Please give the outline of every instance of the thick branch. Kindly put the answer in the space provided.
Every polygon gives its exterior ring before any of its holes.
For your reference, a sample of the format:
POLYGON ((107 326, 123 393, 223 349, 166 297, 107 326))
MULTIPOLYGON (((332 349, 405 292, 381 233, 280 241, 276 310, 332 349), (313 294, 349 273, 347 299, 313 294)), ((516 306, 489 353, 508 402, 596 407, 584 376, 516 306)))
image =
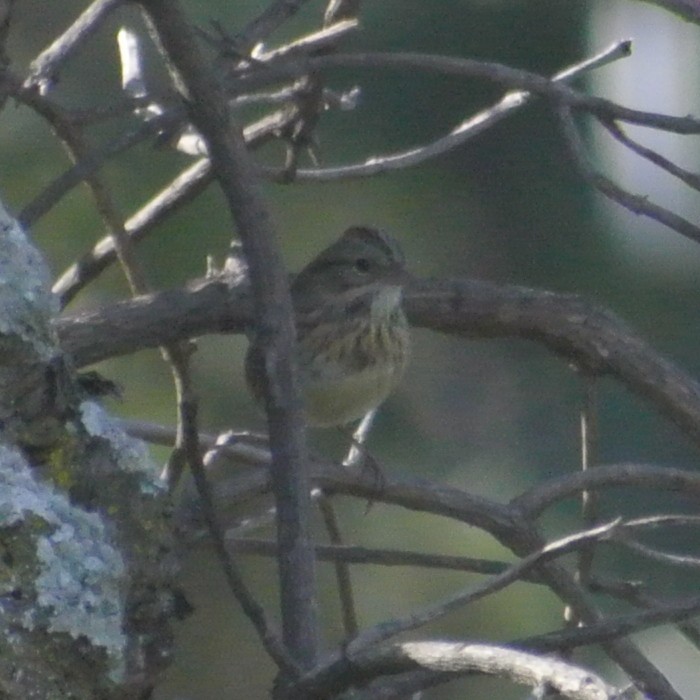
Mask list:
MULTIPOLYGON (((512 337, 536 341, 567 360, 598 374, 610 374, 646 400, 684 431, 696 443, 700 443, 700 387, 693 378, 657 353, 612 313, 594 306, 577 296, 471 280, 417 281, 406 293, 406 307, 412 324, 437 331, 477 338, 512 337)), ((71 353, 79 366, 180 339, 209 333, 240 332, 251 322, 250 303, 245 286, 222 277, 192 283, 188 288, 171 290, 119 303, 99 310, 62 318, 57 325, 64 348, 71 353)))
POLYGON ((280 554, 279 562, 283 633, 290 652, 301 665, 313 665, 317 645, 314 561, 310 539, 307 459, 301 403, 293 358, 295 338, 291 301, 284 266, 276 242, 275 228, 263 197, 260 182, 239 128, 230 119, 227 98, 218 82, 216 74, 200 51, 193 32, 178 3, 171 0, 141 0, 157 41, 168 64, 172 78, 185 99, 193 123, 205 140, 213 168, 241 237, 250 272, 257 330, 263 340, 265 376, 264 391, 273 459, 271 467, 275 486, 280 554))
POLYGON ((294 697, 329 697, 358 683, 366 683, 373 678, 395 675, 419 668, 425 672, 424 687, 469 673, 478 673, 503 677, 515 683, 528 685, 537 689, 548 688, 558 691, 561 697, 573 700, 614 700, 620 697, 620 692, 590 672, 561 661, 504 647, 434 640, 375 647, 358 656, 354 655, 301 684, 302 692, 294 697))

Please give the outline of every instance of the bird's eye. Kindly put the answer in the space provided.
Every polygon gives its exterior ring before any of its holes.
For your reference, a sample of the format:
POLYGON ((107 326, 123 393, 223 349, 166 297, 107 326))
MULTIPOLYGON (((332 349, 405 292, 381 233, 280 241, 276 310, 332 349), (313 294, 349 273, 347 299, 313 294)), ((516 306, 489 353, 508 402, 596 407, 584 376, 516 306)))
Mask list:
POLYGON ((370 260, 366 258, 359 258, 354 262, 354 267, 356 271, 362 274, 365 274, 369 272, 371 265, 370 260))

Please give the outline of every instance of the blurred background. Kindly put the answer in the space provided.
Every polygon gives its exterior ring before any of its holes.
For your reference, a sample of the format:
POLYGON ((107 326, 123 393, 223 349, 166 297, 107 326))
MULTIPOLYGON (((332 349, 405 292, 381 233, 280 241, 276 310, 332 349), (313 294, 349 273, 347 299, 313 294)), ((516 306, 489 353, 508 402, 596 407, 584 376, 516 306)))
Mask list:
MULTIPOLYGON (((454 152, 419 168, 367 180, 320 184, 267 185, 267 192, 290 269, 297 269, 353 222, 385 227, 402 241, 412 271, 423 276, 467 276, 579 294, 617 313, 656 347, 693 374, 700 374, 698 307, 700 300, 700 246, 607 202, 585 185, 569 160, 554 118, 542 104, 533 104, 454 152)), ((468 341, 414 330, 414 356, 401 389, 383 407, 369 445, 386 472, 424 476, 503 502, 544 477, 577 470, 581 381, 566 365, 535 344, 512 340, 468 341)), ((700 29, 645 3, 623 0, 444 0, 438 4, 399 0, 364 4, 361 31, 346 43, 349 50, 419 51, 490 60, 548 75, 622 38, 634 39, 633 55, 576 85, 636 108, 680 115, 699 112, 700 29)), ((356 111, 327 113, 321 121, 319 155, 324 166, 347 163, 429 142, 502 94, 486 82, 408 72, 336 70, 327 76, 330 88, 362 87, 361 101, 356 111)), ((250 627, 231 598, 210 550, 202 544, 184 561, 183 586, 195 612, 179 625, 176 660, 156 696, 157 700, 202 700, 267 697, 273 672, 250 627)), ((215 186, 138 247, 154 285, 168 287, 204 274, 207 254, 222 260, 234 231, 215 186)), ((636 461, 694 469, 698 453, 680 433, 616 383, 600 382, 601 462, 636 461)), ((343 522, 349 542, 510 560, 511 556, 481 532, 379 504, 365 514, 365 505, 340 501, 343 522)), ((65 157, 43 123, 26 109, 11 105, 0 114, 0 196, 16 212, 67 166, 65 157)), ((243 337, 202 337, 195 360, 203 429, 262 429, 263 422, 242 382, 243 337)), ((522 583, 429 629, 430 634, 473 640, 509 640, 561 626, 561 607, 550 594, 522 583)), ((401 614, 480 579, 472 576, 366 566, 353 569, 362 624, 401 614)), ((119 87, 115 32, 123 22, 146 34, 136 12, 119 12, 62 75, 54 98, 72 107, 104 103, 119 87)), ((174 424, 173 392, 168 371, 155 350, 100 365, 99 370, 124 386, 124 400, 109 407, 119 415, 174 424)), ((696 222, 699 196, 626 154, 591 124, 583 127, 595 164, 625 186, 696 222)), ((77 188, 32 231, 57 276, 104 234, 85 189, 77 188)), ((184 156, 143 144, 104 168, 125 217, 144 203, 191 161, 184 156)), ((17 72, 83 9, 85 2, 24 0, 18 7, 8 49, 17 72)), ((683 693, 699 687, 697 658, 673 632, 653 630, 636 638, 683 693)), ((233 34, 266 5, 262 0, 182 2, 202 27, 215 19, 233 34)), ((698 139, 631 129, 629 133, 690 169, 696 169, 698 139)), ((429 692, 427 697, 446 700, 457 697, 520 699, 525 694, 491 681, 464 680, 429 692)), ((68 311, 105 304, 128 295, 116 267, 77 298, 68 311)), ((276 602, 276 572, 272 562, 250 557, 243 562, 251 587, 269 606, 276 602)), ((339 639, 339 618, 331 571, 320 564, 321 602, 329 643, 339 639)), ((643 513, 661 506, 650 498, 616 493, 602 500, 605 515, 643 513)), ((649 578, 644 562, 603 549, 600 563, 609 574, 649 578)), ((325 3, 311 1, 274 41, 283 41, 320 25, 325 3)), ((545 520, 552 535, 576 528, 576 503, 545 520)), ((314 450, 337 457, 343 442, 335 435, 313 435, 314 450)), ((685 591, 691 579, 661 573, 652 581, 666 592, 685 591)), ((125 124, 114 122, 93 130, 96 144, 119 132, 125 124)), ((258 155, 265 163, 280 163, 284 149, 276 143, 258 155)), ((152 50, 148 68, 154 85, 165 78, 152 50)), ((600 658, 584 653, 576 658, 597 665, 600 658)), ((697 544, 678 540, 687 551, 697 544)), ((612 681, 620 678, 602 664, 612 681)))

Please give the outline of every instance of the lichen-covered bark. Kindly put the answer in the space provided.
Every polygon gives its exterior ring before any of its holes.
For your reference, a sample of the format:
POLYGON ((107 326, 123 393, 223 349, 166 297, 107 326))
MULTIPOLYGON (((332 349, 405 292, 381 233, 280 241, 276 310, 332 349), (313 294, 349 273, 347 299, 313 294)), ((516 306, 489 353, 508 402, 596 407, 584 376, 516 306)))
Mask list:
POLYGON ((0 203, 0 697, 41 699, 136 698, 149 688, 169 656, 171 642, 169 624, 172 605, 169 582, 172 574, 165 494, 144 446, 126 435, 97 403, 81 395, 69 359, 62 355, 50 324, 58 308, 49 290, 47 269, 37 251, 0 203))

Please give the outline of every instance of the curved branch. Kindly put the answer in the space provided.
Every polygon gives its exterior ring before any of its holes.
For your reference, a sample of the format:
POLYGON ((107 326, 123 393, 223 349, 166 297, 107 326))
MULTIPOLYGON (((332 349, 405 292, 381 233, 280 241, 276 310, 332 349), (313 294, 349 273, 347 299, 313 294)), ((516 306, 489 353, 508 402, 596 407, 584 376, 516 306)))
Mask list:
MULTIPOLYGON (((295 178, 300 181, 372 176, 391 170, 414 166, 456 148, 526 104, 533 95, 520 91, 507 93, 499 102, 456 125, 448 134, 428 144, 388 155, 373 157, 363 163, 329 168, 299 169, 295 178)), ((212 181, 208 159, 204 158, 184 171, 125 223, 125 229, 136 241, 145 236, 163 219, 198 195, 212 181)), ((97 243, 93 249, 63 273, 54 286, 55 293, 61 296, 64 305, 83 287, 116 259, 110 237, 108 237, 97 243)), ((616 42, 597 54, 560 71, 551 78, 555 82, 566 82, 587 72, 631 54, 631 41, 624 40, 616 42)), ((282 133, 293 117, 288 111, 280 110, 243 129, 246 143, 252 150, 277 133, 282 133)), ((48 203, 65 193, 65 188, 76 183, 82 170, 69 170, 32 204, 25 215, 28 221, 46 209, 48 203)), ((273 169, 263 169, 267 174, 274 177, 288 177, 288 173, 273 169)), ((268 8, 275 22, 285 9, 277 6, 268 8)), ((242 46, 247 46, 245 32, 234 39, 234 43, 240 41, 242 46)), ((255 31, 266 29, 267 24, 263 22, 258 28, 254 21, 250 28, 255 31)), ((265 11, 261 18, 268 17, 265 11)))
POLYGON ((585 490, 599 490, 605 488, 628 486, 680 492, 687 496, 700 497, 700 474, 685 470, 637 464, 616 464, 614 465, 598 465, 594 470, 573 473, 551 479, 534 487, 512 500, 510 504, 526 519, 535 519, 547 508, 554 503, 576 495, 585 490))
MULTIPOLYGON (((594 373, 612 375, 674 423, 696 444, 700 444, 700 386, 695 379, 656 352, 615 315, 576 296, 473 280, 416 280, 406 292, 406 308, 412 325, 441 332, 476 338, 510 337, 527 339, 540 343, 559 356, 594 373)), ((250 303, 245 284, 220 274, 212 279, 195 281, 185 288, 170 290, 122 302, 91 312, 84 312, 60 319, 56 324, 64 349, 72 354, 77 365, 82 366, 114 356, 208 333, 241 333, 251 319, 250 303)))
POLYGON ((296 77, 310 71, 333 67, 379 68, 399 70, 417 70, 448 75, 485 79, 512 89, 524 90, 545 97, 574 109, 587 111, 604 119, 615 119, 648 127, 686 135, 700 133, 700 120, 691 116, 680 117, 666 114, 647 112, 626 107, 604 98, 587 95, 541 75, 510 67, 503 64, 443 55, 414 52, 367 52, 350 54, 340 53, 265 65, 265 69, 238 77, 236 84, 240 89, 248 89, 252 86, 261 87, 281 79, 296 77))
POLYGON ((559 696, 573 700, 614 700, 621 697, 621 691, 609 685, 591 672, 566 662, 501 646, 463 643, 438 640, 422 641, 375 647, 360 655, 354 655, 303 679, 295 690, 293 697, 332 697, 358 683, 365 684, 376 678, 396 675, 419 669, 423 671, 422 687, 427 687, 465 674, 478 673, 506 678, 514 683, 528 685, 534 688, 549 688, 558 692, 559 696))
MULTIPOLYGON (((417 165, 457 148, 530 102, 534 94, 520 90, 507 92, 498 102, 465 119, 445 135, 423 145, 392 153, 372 156, 363 162, 353 164, 297 170, 295 180, 305 182, 321 182, 372 176, 417 165)), ((602 66, 631 54, 631 40, 623 40, 614 43, 595 56, 560 71, 551 78, 551 83, 566 83, 588 71, 602 66)), ((272 176, 281 177, 284 173, 278 169, 267 168, 265 172, 272 176)))
MULTIPOLYGON (((339 493, 449 518, 484 530, 519 557, 525 557, 541 549, 545 544, 532 522, 523 517, 519 509, 512 504, 505 506, 494 501, 467 493, 462 490, 405 477, 397 478, 385 477, 381 489, 370 474, 349 474, 346 470, 332 464, 315 462, 312 466, 312 483, 329 493, 339 493)), ((607 627, 600 640, 610 657, 622 667, 639 686, 648 690, 653 697, 665 700, 681 700, 666 679, 636 648, 628 639, 618 637, 607 627)), ((576 617, 591 627, 604 622, 604 618, 571 574, 554 561, 541 561, 536 573, 557 597, 572 608, 576 617)), ((658 617, 635 619, 632 624, 645 626, 662 624, 665 618, 658 617)), ((217 483, 217 497, 228 499, 228 491, 225 483, 217 483)), ((680 608, 674 603, 672 620, 688 612, 682 601, 680 608)), ((593 643, 580 637, 576 637, 581 644, 593 643)), ((257 493, 260 484, 252 484, 257 493)), ((263 472, 260 477, 265 480, 266 476, 263 472)))
POLYGON ((604 619, 588 625, 547 633, 515 642, 515 644, 534 650, 545 652, 561 652, 584 646, 603 643, 610 640, 617 639, 654 627, 671 623, 683 622, 698 615, 700 611, 700 596, 693 596, 664 604, 660 603, 652 609, 604 619))

